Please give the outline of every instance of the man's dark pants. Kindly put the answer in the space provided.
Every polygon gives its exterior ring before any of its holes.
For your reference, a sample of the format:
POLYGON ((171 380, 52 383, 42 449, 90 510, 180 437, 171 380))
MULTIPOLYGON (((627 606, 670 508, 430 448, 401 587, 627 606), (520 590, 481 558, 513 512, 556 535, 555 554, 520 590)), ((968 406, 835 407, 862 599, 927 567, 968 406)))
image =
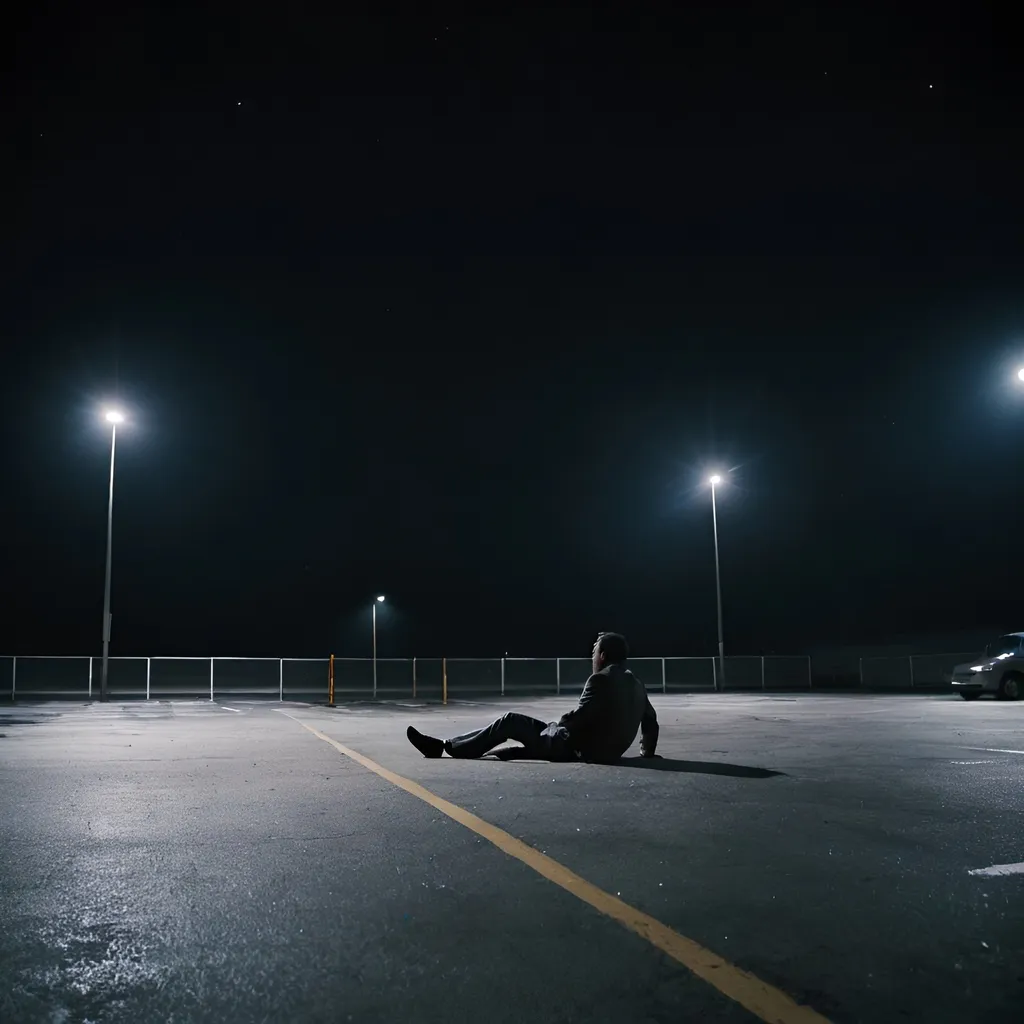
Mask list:
POLYGON ((575 760, 577 755, 571 748, 568 730, 556 722, 549 723, 521 714, 509 712, 503 715, 482 729, 445 741, 445 749, 454 758, 479 758, 508 740, 514 740, 523 744, 525 751, 520 756, 552 761, 575 760))

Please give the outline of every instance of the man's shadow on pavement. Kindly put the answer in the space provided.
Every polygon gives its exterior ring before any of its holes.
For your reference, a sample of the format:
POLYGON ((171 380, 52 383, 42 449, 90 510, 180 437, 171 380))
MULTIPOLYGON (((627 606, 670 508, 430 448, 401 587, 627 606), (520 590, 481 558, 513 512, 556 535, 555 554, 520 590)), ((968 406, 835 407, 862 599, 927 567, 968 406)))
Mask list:
MULTIPOLYGON (((761 779, 784 775, 782 772, 750 766, 719 762, 692 761, 658 756, 651 758, 632 756, 609 762, 583 762, 605 767, 628 767, 659 771, 761 779)), ((493 751, 491 756, 503 761, 531 760, 540 761, 521 747, 508 747, 493 751)))
POLYGON ((719 762, 695 761, 660 757, 648 758, 635 756, 621 758, 612 765, 635 767, 658 771, 677 772, 748 778, 767 778, 783 775, 782 772, 751 766, 719 762))

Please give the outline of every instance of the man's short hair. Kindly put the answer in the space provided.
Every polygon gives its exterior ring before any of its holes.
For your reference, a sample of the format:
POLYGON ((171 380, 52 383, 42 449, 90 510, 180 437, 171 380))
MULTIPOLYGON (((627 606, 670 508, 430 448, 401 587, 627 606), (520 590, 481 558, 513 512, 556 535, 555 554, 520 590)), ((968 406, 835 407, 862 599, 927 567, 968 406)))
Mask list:
POLYGON ((605 655, 606 660, 612 663, 619 663, 627 660, 629 653, 628 645, 624 636, 613 632, 604 632, 599 634, 597 641, 597 650, 605 655))

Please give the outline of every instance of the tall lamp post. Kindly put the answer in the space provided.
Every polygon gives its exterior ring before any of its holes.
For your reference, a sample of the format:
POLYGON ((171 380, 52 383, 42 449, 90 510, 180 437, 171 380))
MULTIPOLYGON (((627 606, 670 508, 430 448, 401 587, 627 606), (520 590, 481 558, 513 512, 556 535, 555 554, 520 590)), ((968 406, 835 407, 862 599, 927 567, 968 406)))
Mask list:
POLYGON ((376 632, 377 604, 385 602, 385 595, 378 595, 375 600, 372 606, 372 632, 373 654, 373 692, 375 697, 377 692, 377 649, 376 632))
POLYGON ((724 644, 723 631, 722 597, 717 522, 716 488, 723 482, 723 477, 717 473, 710 476, 708 481, 711 487, 716 583, 718 636, 719 672, 716 678, 716 690, 723 691, 725 686, 724 644))
POLYGON ((102 642, 102 663, 100 687, 100 701, 108 701, 108 667, 111 620, 110 605, 111 599, 112 541, 112 525, 114 490, 114 475, 117 425, 123 423, 125 418, 123 413, 115 409, 107 409, 104 418, 111 426, 110 469, 107 526, 107 534, 102 642))

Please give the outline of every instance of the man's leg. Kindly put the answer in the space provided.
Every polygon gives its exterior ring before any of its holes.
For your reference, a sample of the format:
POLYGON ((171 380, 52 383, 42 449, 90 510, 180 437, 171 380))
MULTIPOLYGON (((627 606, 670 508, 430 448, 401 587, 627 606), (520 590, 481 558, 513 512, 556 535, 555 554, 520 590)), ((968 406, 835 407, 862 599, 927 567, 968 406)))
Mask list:
POLYGON ((518 741, 537 756, 544 757, 542 751, 541 734, 549 724, 518 713, 507 713, 481 729, 444 741, 423 734, 411 726, 407 730, 408 739, 427 757, 440 757, 445 749, 454 758, 478 758, 510 739, 518 741))
POLYGON ((479 758, 494 748, 509 740, 519 741, 530 752, 538 751, 538 756, 543 756, 539 751, 541 747, 541 734, 547 727, 547 723, 522 714, 510 712, 501 716, 482 729, 452 738, 444 742, 444 749, 454 758, 479 758))
POLYGON ((571 737, 567 730, 557 722, 552 722, 546 726, 536 742, 522 747, 507 747, 494 752, 502 761, 517 760, 543 760, 555 762, 576 761, 580 759, 580 755, 573 748, 571 737))

